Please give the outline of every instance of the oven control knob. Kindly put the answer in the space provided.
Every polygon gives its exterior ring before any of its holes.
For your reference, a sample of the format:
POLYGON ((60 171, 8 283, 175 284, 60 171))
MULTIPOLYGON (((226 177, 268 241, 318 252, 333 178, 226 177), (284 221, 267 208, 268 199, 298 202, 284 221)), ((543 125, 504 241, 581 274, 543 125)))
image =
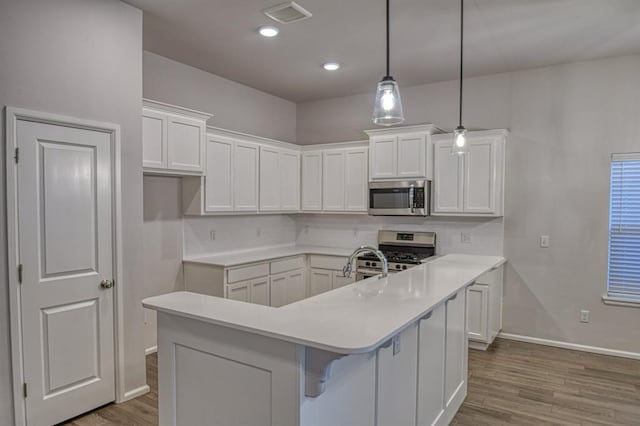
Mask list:
POLYGON ((407 268, 407 265, 403 265, 402 268, 404 270, 408 269, 407 268))
POLYGON ((396 270, 397 269, 400 269, 401 267, 401 265, 395 265, 396 270))
POLYGON ((377 263, 376 262, 372 262, 371 265, 372 267, 376 267, 377 265, 377 263))
POLYGON ((368 267, 372 265, 371 264, 370 262, 366 262, 365 265, 366 266, 368 267))

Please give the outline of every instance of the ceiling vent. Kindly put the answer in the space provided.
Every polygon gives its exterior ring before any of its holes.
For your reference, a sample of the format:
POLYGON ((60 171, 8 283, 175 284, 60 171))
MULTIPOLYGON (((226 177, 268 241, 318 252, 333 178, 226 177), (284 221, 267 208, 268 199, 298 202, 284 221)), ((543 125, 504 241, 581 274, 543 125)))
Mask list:
POLYGON ((293 1, 290 2, 282 3, 264 10, 263 13, 268 17, 280 23, 286 24, 306 19, 312 16, 312 14, 293 1))

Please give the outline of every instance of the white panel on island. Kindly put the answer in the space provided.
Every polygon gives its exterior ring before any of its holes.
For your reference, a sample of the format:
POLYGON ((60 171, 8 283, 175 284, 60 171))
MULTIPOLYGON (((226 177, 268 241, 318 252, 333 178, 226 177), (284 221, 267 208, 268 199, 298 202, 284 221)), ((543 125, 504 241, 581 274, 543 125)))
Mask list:
POLYGON ((371 426, 376 418, 384 425, 446 425, 451 421, 466 395, 467 378, 466 300, 467 288, 479 277, 504 262, 504 258, 492 256, 447 255, 417 267, 380 279, 374 277, 278 308, 185 292, 180 292, 144 299, 143 306, 158 311, 159 361, 159 399, 160 425, 197 424, 207 418, 227 419, 225 424, 248 426, 270 424, 285 426, 341 424, 371 426), (245 403, 240 414, 235 401, 244 401, 256 393, 255 404, 245 403), (197 371, 206 372, 205 380, 198 379, 197 371))

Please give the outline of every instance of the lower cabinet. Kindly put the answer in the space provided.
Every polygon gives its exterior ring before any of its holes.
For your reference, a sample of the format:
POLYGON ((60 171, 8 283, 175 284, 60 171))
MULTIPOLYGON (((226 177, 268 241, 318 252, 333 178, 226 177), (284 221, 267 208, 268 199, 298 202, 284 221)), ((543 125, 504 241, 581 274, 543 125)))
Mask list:
POLYGON ((314 296, 325 292, 334 289, 353 283, 355 280, 352 273, 352 277, 344 277, 342 271, 314 268, 310 268, 310 274, 309 297, 314 296))
POLYGON ((282 273, 270 276, 271 298, 270 306, 278 307, 304 299, 306 295, 304 275, 304 268, 296 270, 282 273))
POLYGON ((486 350, 493 342, 495 338, 502 328, 502 303, 504 266, 501 266, 484 274, 477 279, 475 284, 470 287, 467 292, 468 303, 467 312, 467 336, 469 340, 469 347, 476 349, 486 350))
POLYGON ((227 298, 240 301, 265 305, 269 305, 270 301, 270 294, 269 277, 263 277, 256 279, 227 285, 227 298))
POLYGON ((445 349, 446 307, 442 304, 418 322, 418 365, 417 408, 417 426, 430 426, 438 423, 444 412, 444 381, 445 349))
POLYGON ((466 292, 464 289, 446 302, 446 323, 445 352, 446 356, 445 365, 445 407, 455 403, 457 398, 464 398, 467 375, 467 342, 465 318, 466 314, 466 292))

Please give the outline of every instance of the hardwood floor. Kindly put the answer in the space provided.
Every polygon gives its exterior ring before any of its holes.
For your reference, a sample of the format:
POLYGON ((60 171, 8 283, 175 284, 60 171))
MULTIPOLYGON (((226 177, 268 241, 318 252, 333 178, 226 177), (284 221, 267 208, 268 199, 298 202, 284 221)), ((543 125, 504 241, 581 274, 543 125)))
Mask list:
MULTIPOLYGON (((468 397, 451 424, 461 426, 542 425, 574 425, 583 426, 606 425, 640 425, 640 361, 606 356, 498 339, 487 352, 470 350, 468 397)), ((126 425, 135 426, 157 425, 157 357, 151 354, 147 359, 147 376, 152 392, 120 405, 111 404, 72 420, 65 424, 76 426, 126 425)))

